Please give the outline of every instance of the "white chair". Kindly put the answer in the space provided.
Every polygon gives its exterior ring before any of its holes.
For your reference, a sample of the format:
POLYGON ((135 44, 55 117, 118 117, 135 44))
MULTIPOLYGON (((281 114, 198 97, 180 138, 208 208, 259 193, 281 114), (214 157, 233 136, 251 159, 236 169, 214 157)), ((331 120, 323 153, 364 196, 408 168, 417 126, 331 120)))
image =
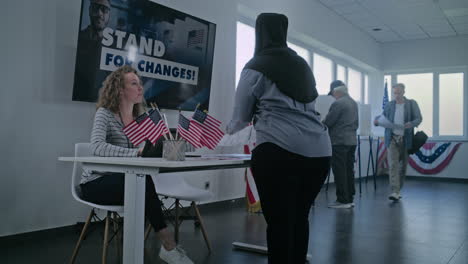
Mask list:
MULTIPOLYGON (((175 199, 175 202, 167 208, 163 206, 164 212, 167 219, 171 220, 174 225, 174 231, 175 241, 178 242, 179 238, 179 227, 183 220, 189 219, 191 220, 195 220, 195 225, 201 227, 203 236, 209 251, 211 254, 211 247, 203 221, 196 203, 209 200, 213 196, 211 192, 207 190, 195 187, 187 183, 184 176, 187 173, 161 173, 155 177, 152 176, 157 194, 166 198, 170 198, 175 199), (184 209, 180 202, 181 201, 190 201, 190 207, 184 209), (193 213, 189 212, 193 209, 193 213)), ((145 238, 147 237, 151 229, 150 225, 146 230, 145 238)))
MULTIPOLYGON (((111 214, 114 227, 114 232, 117 233, 117 239, 116 241, 120 256, 120 232, 118 232, 118 221, 117 219, 119 214, 123 214, 124 208, 123 206, 118 206, 102 205, 89 202, 82 199, 81 190, 79 186, 81 177, 83 170, 80 162, 75 162, 74 164, 72 176, 71 187, 72 196, 79 202, 92 207, 92 209, 85 223, 77 243, 74 249, 73 254, 70 260, 70 263, 74 263, 77 254, 88 227, 92 219, 96 217, 95 209, 99 209, 107 211, 107 215, 105 221, 105 227, 103 244, 102 263, 106 263, 107 249, 109 242, 109 226, 111 219, 111 214)), ((77 143, 75 146, 75 157, 92 156, 90 147, 90 143, 77 143)))

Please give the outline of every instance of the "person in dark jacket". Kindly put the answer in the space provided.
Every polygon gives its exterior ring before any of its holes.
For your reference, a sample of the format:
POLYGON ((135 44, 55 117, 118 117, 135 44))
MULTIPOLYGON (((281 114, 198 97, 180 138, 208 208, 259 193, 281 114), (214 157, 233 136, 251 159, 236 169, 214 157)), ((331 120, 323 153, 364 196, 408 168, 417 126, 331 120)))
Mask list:
POLYGON ((330 164, 331 146, 327 128, 320 120, 319 115, 315 110, 315 100, 318 95, 313 74, 307 63, 292 50, 287 47, 286 41, 288 22, 287 17, 280 14, 264 13, 259 15, 256 21, 256 41, 254 57, 244 66, 237 89, 233 116, 225 131, 230 135, 244 128, 252 121, 256 132, 256 146, 252 153, 252 172, 259 194, 261 205, 267 226, 268 262, 272 264, 284 264, 305 263, 309 238, 309 225, 308 218, 310 209, 326 177, 330 164))
POLYGON ((109 24, 111 9, 110 0, 91 0, 88 11, 89 13, 90 24, 84 29, 79 32, 78 41, 78 48, 76 58, 74 84, 72 99, 75 101, 79 101, 96 102, 98 99, 98 92, 105 78, 103 73, 99 73, 100 67, 100 62, 102 47, 101 42, 103 38, 103 31, 109 24))
POLYGON ((354 170, 355 152, 357 143, 356 132, 359 126, 358 107, 356 102, 349 96, 347 86, 340 80, 331 82, 329 95, 333 96, 336 100, 330 107, 328 114, 324 120, 324 124, 328 126, 332 147, 332 155, 331 164, 336 186, 336 194, 337 198, 336 202, 329 205, 330 208, 352 208, 354 204, 353 200, 355 192, 354 175, 354 170))

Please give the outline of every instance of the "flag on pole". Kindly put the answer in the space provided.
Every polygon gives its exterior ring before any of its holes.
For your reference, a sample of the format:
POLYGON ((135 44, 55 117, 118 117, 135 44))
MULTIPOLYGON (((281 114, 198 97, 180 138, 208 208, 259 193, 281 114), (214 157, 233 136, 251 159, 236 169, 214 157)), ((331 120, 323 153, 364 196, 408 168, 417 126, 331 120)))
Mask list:
POLYGON ((201 139, 201 144, 209 148, 210 149, 214 149, 222 138, 225 133, 220 129, 221 121, 218 120, 204 112, 198 109, 196 109, 192 118, 191 123, 195 126, 200 128, 202 132, 201 139))
POLYGON ((389 101, 388 92, 388 88, 387 83, 385 80, 384 92, 382 104, 382 109, 384 110, 386 105, 387 105, 389 101))
MULTIPOLYGON (((251 168, 249 167, 250 168, 246 168, 245 172, 246 190, 246 195, 248 211, 252 213, 256 213, 261 211, 261 207, 260 200, 258 192, 253 176, 251 168)), ((251 154, 251 150, 255 144, 254 143, 252 144, 248 144, 244 145, 244 154, 251 154)))
POLYGON ((190 120, 181 114, 179 114, 179 120, 177 129, 181 137, 191 144, 196 148, 201 148, 202 146, 201 142, 202 132, 201 128, 199 126, 191 125, 190 120))
POLYGON ((137 146, 142 142, 147 139, 147 132, 151 127, 151 120, 149 119, 149 115, 145 112, 139 116, 133 121, 123 128, 123 131, 125 134, 127 136, 134 146, 137 146))
POLYGON ((377 149, 378 154, 377 159, 377 175, 388 174, 388 170, 389 166, 387 158, 387 148, 385 147, 385 143, 383 137, 378 146, 378 151, 377 149))
POLYGON ((147 137, 151 142, 153 145, 162 136, 169 133, 169 130, 161 115, 158 110, 152 109, 151 109, 149 113, 149 118, 147 118, 151 120, 151 128, 147 133, 147 137))

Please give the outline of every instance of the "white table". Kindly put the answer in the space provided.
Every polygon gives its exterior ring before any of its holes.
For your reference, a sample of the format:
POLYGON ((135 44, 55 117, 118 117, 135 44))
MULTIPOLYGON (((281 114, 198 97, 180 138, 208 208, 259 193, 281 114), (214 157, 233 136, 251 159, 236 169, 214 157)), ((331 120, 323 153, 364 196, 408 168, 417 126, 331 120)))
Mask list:
POLYGON ((59 157, 59 161, 74 162, 81 162, 84 168, 88 170, 115 172, 125 173, 125 186, 124 205, 125 219, 124 223, 123 260, 123 264, 143 264, 144 246, 144 231, 145 185, 145 174, 157 175, 159 173, 204 170, 235 168, 248 167, 250 163, 250 156, 245 156, 229 157, 229 155, 221 155, 221 160, 212 155, 210 159, 200 158, 187 158, 186 161, 167 161, 161 158, 129 158, 107 157, 59 157))

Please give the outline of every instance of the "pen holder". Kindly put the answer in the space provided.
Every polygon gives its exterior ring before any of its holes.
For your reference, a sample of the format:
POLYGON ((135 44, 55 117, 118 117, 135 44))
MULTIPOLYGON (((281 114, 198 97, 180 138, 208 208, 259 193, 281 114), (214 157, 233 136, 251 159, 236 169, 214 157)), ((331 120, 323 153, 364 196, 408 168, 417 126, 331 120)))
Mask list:
POLYGON ((163 150, 162 157, 167 160, 172 161, 183 161, 185 160, 186 142, 183 140, 167 140, 163 141, 163 150))

